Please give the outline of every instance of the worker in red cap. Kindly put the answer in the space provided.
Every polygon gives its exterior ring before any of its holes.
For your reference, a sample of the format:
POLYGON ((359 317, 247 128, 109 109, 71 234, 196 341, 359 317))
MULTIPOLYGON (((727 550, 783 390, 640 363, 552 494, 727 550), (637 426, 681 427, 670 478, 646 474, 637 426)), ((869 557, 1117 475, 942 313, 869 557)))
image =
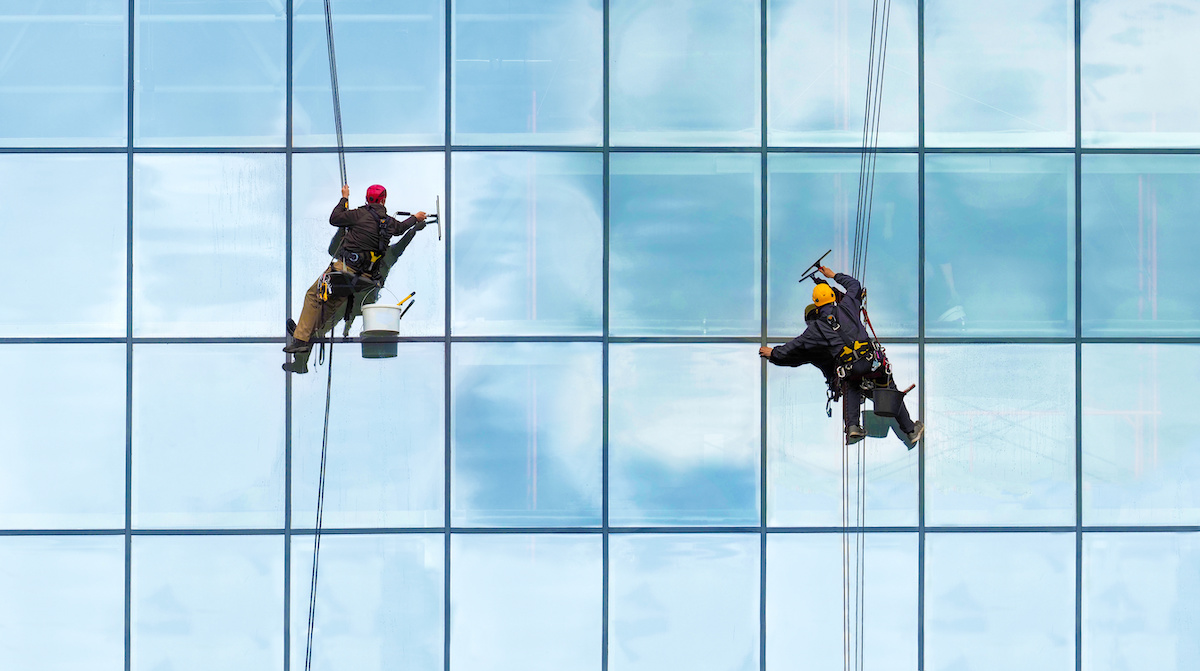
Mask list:
MULTIPOLYGON (((329 222, 344 234, 339 248, 327 271, 308 289, 300 316, 284 348, 284 352, 296 354, 311 351, 314 331, 342 308, 347 298, 330 296, 327 277, 330 271, 352 274, 357 282, 369 285, 379 283, 381 266, 392 237, 399 236, 413 229, 422 230, 425 226, 426 213, 418 212, 402 221, 388 215, 385 206, 387 195, 386 189, 380 185, 371 185, 366 192, 366 205, 352 210, 349 206, 349 185, 343 185, 341 198, 331 214, 329 222)), ((284 370, 293 370, 285 363, 284 370)))

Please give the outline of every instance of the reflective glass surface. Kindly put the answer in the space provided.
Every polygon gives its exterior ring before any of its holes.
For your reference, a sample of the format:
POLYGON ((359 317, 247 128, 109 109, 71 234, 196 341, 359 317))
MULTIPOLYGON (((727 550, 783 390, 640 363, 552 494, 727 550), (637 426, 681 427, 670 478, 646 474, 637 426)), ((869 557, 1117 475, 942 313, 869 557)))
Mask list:
MULTIPOLYGON (((842 0, 820 3, 797 0, 770 0, 768 4, 768 138, 770 146, 862 146, 874 3, 869 0, 842 0)), ((918 142, 917 0, 896 0, 891 3, 879 122, 879 146, 916 146, 918 142)))
POLYGON ((670 669, 754 671, 759 668, 759 587, 760 542, 758 534, 703 534, 669 535, 633 534, 610 537, 609 620, 608 668, 613 671, 670 669))
POLYGON ((525 671, 529 669, 600 671, 602 652, 602 567, 601 538, 597 535, 488 535, 468 534, 452 538, 452 555, 450 657, 456 671, 525 671))
POLYGON ((134 161, 134 243, 133 266, 134 336, 277 336, 284 305, 285 255, 285 177, 283 155, 230 154, 226 155, 138 155, 134 161))
POLYGON ((237 344, 165 345, 147 344, 134 347, 132 438, 133 460, 133 526, 141 528, 217 527, 282 528, 284 503, 284 377, 279 368, 280 352, 275 344, 237 344))
POLYGON ((277 671, 283 668, 283 642, 284 560, 280 536, 143 536, 133 537, 131 603, 131 668, 136 671, 174 671, 224 669, 235 671, 277 671))
POLYGON ((987 534, 947 533, 926 536, 925 590, 925 668, 931 671, 1005 671, 1016 668, 1049 671, 1073 668, 1074 660, 1074 627, 1075 535, 1068 533, 1003 533, 987 534))
POLYGON ((596 154, 516 153, 460 153, 453 156, 454 208, 452 284, 453 332, 457 335, 556 335, 597 334, 601 333, 603 237, 602 155, 596 154))
POLYGON ((176 0, 136 0, 134 142, 141 146, 283 146, 286 136, 286 4, 275 0, 207 0, 203 2, 180 2, 176 0))
MULTIPOLYGON (((402 4, 385 0, 339 0, 331 4, 340 103, 345 145, 353 146, 416 145, 442 145, 445 140, 445 12, 443 0, 405 0, 402 4)), ((295 14, 293 26, 293 123, 294 143, 298 146, 337 146, 333 108, 324 7, 322 0, 293 0, 295 14)))
MULTIPOLYGON (((441 534, 347 535, 322 535, 312 648, 311 668, 315 671, 420 671, 443 668, 444 576, 445 539, 441 534)), ((290 669, 305 669, 313 548, 313 536, 296 535, 292 540, 290 669)))
POLYGON ((1180 393, 1179 381, 1200 377, 1200 347, 1193 345, 1118 345, 1088 344, 1083 347, 1083 523, 1090 525, 1141 524, 1200 525, 1200 436, 1194 414, 1186 394, 1180 393))
MULTIPOLYGON (((325 527, 365 527, 440 526, 444 520, 444 462, 445 438, 443 345, 439 343, 400 343, 395 358, 362 358, 359 344, 335 344, 337 362, 330 406, 323 521, 325 527)), ((315 526, 328 369, 310 357, 310 374, 292 377, 292 525, 301 529, 315 526)), ((273 355, 276 368, 283 355, 273 355)))
POLYGON ((610 0, 610 132, 613 145, 656 146, 693 146, 760 145, 761 111, 760 84, 761 80, 760 5, 759 0, 670 0, 610 0))
POLYGON ((1008 147, 1074 146, 1074 4, 1072 0, 977 0, 967 3, 950 0, 927 0, 924 9, 924 50, 926 117, 926 143, 930 146, 1008 147))
POLYGON ((0 540, 0 604, 0 652, 5 668, 17 670, 62 671, 85 668, 100 671, 120 671, 124 670, 124 539, 121 535, 100 537, 8 537, 0 540))
POLYGON ((1091 671, 1180 671, 1193 668, 1200 662, 1200 639, 1195 634, 1195 624, 1200 618, 1200 539, 1195 533, 1168 534, 1164 533, 1110 534, 1085 534, 1083 544, 1082 640, 1082 668, 1091 671))
POLYGON ((760 156, 754 155, 720 154, 620 154, 611 156, 610 227, 610 330, 615 335, 757 335, 761 328, 761 204, 760 156))
POLYGON ((453 144, 585 145, 598 146, 602 141, 603 111, 603 5, 601 0, 454 0, 453 78, 454 85, 453 144))
POLYGON ((930 155, 926 161, 926 204, 925 311, 927 335, 997 336, 1005 335, 1069 336, 1074 334, 1075 279, 1074 274, 1074 167, 1071 155, 982 155, 930 155))
MULTIPOLYGON (((767 543, 766 666, 769 671, 797 668, 797 660, 804 660, 802 668, 839 669, 843 662, 843 534, 771 534, 767 543)), ((901 671, 917 668, 918 544, 916 534, 865 534, 863 551, 863 663, 862 668, 901 671)), ((851 600, 857 595, 853 581, 856 551, 855 537, 850 537, 851 600)))
POLYGON ((0 346, 0 356, 5 362, 4 384, 0 386, 0 488, 0 528, 124 528, 126 359, 124 344, 79 345, 21 344, 0 346))
POLYGON ((0 156, 0 235, 19 266, 25 267, 24 259, 53 255, 54 286, 7 291, 6 308, 0 316, 0 336, 25 337, 124 336, 126 328, 126 157, 113 155, 51 155, 15 154, 0 156), (47 227, 55 231, 52 243, 47 237, 47 227))
MULTIPOLYGON (((293 158, 292 181, 292 253, 291 308, 292 318, 298 318, 306 291, 330 264, 329 244, 337 229, 329 224, 329 218, 340 197, 338 158, 330 154, 300 154, 293 158)), ((381 300, 396 303, 413 291, 417 293, 400 324, 400 336, 442 335, 445 331, 445 250, 450 230, 448 221, 442 224, 442 240, 438 240, 438 226, 428 225, 409 240, 402 236, 391 239, 391 245, 403 253, 388 274, 381 300)), ((378 183, 387 189, 386 207, 390 213, 402 220, 408 218, 398 211, 434 213, 439 199, 445 211, 444 154, 422 153, 371 153, 349 153, 346 158, 348 175, 351 182, 350 207, 364 206, 367 187, 378 183)), ((270 335, 284 336, 281 323, 272 322, 270 335)), ((362 319, 356 319, 351 331, 352 336, 360 334, 362 319)), ((344 332, 340 323, 334 331, 338 337, 344 332)))
MULTIPOLYGON (((795 368, 769 366, 767 373, 767 446, 768 452, 767 499, 768 523, 773 526, 840 526, 843 485, 841 444, 842 438, 841 401, 831 405, 832 418, 825 415, 826 381, 814 366, 795 368)), ((872 526, 903 526, 918 524, 918 453, 908 449, 894 420, 874 417, 871 401, 867 401, 863 407, 871 434, 864 442, 866 458, 866 524, 872 526), (880 430, 888 432, 883 438, 876 438, 880 430)), ((916 346, 890 345, 886 349, 898 387, 902 389, 917 381, 918 365, 916 346)), ((852 500, 858 492, 853 473, 857 473, 859 448, 851 448, 849 484, 852 500)), ((914 419, 919 417, 918 392, 906 396, 906 406, 914 419)))
POLYGON ((610 523, 614 525, 726 525, 759 523, 760 434, 759 367, 758 354, 752 345, 612 345, 609 356, 609 453, 610 523))
POLYGON ((569 526, 601 524, 602 350, 600 343, 465 343, 454 345, 452 352, 452 523, 457 526, 569 526))
POLYGON ((5 45, 0 62, 0 146, 122 146, 126 144, 128 5, 127 0, 57 0, 53 2, 7 2, 0 10, 0 44, 5 45))
MULTIPOLYGON (((852 273, 851 258, 856 228, 860 161, 858 156, 830 154, 776 154, 769 157, 768 217, 769 243, 768 327, 771 336, 793 337, 804 330, 804 307, 812 301, 812 283, 799 275, 828 250, 833 251, 822 263, 838 272, 852 273)), ((881 336, 916 336, 918 317, 918 164, 916 155, 878 155, 865 268, 858 279, 868 288, 868 306, 874 327, 881 336)))
POLYGON ((933 345, 926 347, 926 396, 928 429, 925 438, 927 523, 938 525, 1062 525, 1075 523, 1075 461, 1074 346, 1068 345, 933 345))
POLYGON ((1200 233, 1195 224, 1200 215, 1200 158, 1192 156, 1085 156, 1083 161, 1082 196, 1082 324, 1085 336, 1136 336, 1140 335, 1187 336, 1200 332, 1200 281, 1195 272, 1194 250, 1200 247, 1200 233))

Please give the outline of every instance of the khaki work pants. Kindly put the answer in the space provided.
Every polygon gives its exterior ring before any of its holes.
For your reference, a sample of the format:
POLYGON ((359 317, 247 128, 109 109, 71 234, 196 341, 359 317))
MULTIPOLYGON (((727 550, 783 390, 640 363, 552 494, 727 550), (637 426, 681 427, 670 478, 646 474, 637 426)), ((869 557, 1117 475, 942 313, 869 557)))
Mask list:
MULTIPOLYGON (((344 309, 347 298, 343 297, 331 298, 326 301, 321 300, 320 291, 320 276, 306 292, 303 305, 294 334, 295 339, 309 342, 313 339, 314 331, 324 323, 330 315, 335 315, 344 309)), ((335 260, 329 265, 329 270, 344 272, 355 272, 340 260, 335 260)))

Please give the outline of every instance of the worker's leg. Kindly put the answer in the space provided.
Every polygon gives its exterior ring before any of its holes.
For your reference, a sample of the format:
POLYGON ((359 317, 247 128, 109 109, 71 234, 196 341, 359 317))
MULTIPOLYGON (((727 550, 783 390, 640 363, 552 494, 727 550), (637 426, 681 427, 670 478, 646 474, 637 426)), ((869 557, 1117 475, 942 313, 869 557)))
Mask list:
POLYGON ((858 380, 847 380, 842 382, 843 394, 843 414, 844 428, 848 430, 852 427, 861 427, 861 418, 862 394, 858 386, 858 380))
MULTIPOLYGON (((909 434, 913 432, 915 425, 905 404, 903 397, 895 418, 900 429, 904 434, 909 434)), ((887 389, 898 390, 894 380, 890 380, 887 389)))
POLYGON ((311 342, 314 330, 323 319, 322 310, 326 309, 326 302, 321 300, 320 293, 320 277, 310 287, 305 295, 303 305, 293 336, 297 341, 311 342))

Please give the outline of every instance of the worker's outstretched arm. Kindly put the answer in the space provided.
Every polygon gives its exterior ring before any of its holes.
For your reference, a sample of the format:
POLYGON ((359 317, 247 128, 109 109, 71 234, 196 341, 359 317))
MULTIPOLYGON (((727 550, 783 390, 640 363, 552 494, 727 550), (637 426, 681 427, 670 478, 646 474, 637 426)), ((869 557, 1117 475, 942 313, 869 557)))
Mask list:
POLYGON ((853 277, 845 273, 836 273, 826 267, 823 266, 818 269, 826 277, 834 280, 845 289, 846 295, 851 297, 857 301, 861 301, 862 289, 861 283, 853 277))
POLYGON ((337 227, 348 227, 352 225, 353 221, 349 214, 349 189, 348 185, 343 185, 341 192, 342 196, 338 203, 334 208, 329 219, 330 224, 337 227))

